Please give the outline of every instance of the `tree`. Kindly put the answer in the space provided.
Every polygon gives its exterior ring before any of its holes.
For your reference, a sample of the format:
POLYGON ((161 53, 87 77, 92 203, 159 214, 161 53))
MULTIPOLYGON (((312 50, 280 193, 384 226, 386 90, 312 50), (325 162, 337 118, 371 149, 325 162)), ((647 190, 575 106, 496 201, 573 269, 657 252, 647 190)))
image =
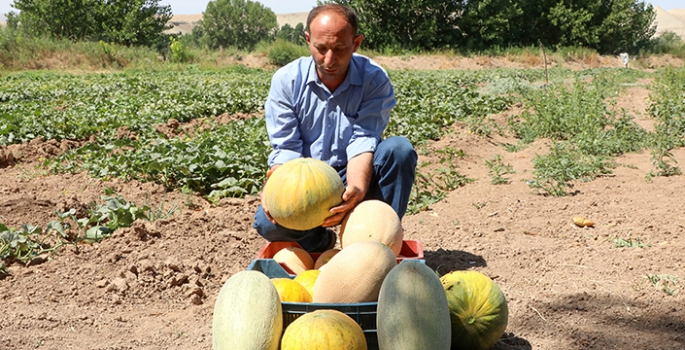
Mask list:
POLYGON ((14 0, 13 7, 20 11, 17 20, 20 25, 20 29, 32 36, 47 36, 59 39, 67 39, 75 41, 86 39, 98 33, 98 24, 96 16, 96 12, 97 4, 96 0, 14 0))
POLYGON ((221 47, 235 47, 239 49, 253 50, 258 43, 263 40, 270 41, 274 39, 278 28, 276 15, 268 8, 259 3, 248 0, 215 0, 208 3, 202 19, 198 24, 199 28, 197 33, 202 33, 202 41, 209 47, 215 49, 221 47))
POLYGON ((365 36, 364 46, 374 50, 395 49, 429 50, 439 48, 448 48, 459 43, 459 33, 457 25, 458 15, 463 7, 462 1, 416 0, 397 1, 393 0, 339 0, 333 2, 351 7, 357 12, 360 20, 360 30, 365 36))
POLYGON ((510 45, 517 40, 516 36, 514 23, 521 20, 523 12, 519 6, 517 1, 509 0, 469 0, 460 13, 458 24, 459 29, 462 33, 462 42, 468 49, 484 49, 494 47, 505 47, 510 45))
POLYGON ((428 50, 464 47, 468 49, 482 50, 497 47, 526 46, 542 44, 548 47, 581 46, 597 50, 601 53, 634 52, 645 46, 655 31, 654 21, 655 13, 651 5, 645 5, 644 0, 450 0, 446 1, 430 0, 335 0, 330 2, 346 5, 356 10, 360 18, 360 30, 365 36, 365 47, 377 50, 428 50))
POLYGON ((656 32, 656 25, 654 21, 656 17, 656 13, 651 4, 646 5, 644 2, 631 0, 615 0, 609 2, 608 8, 610 9, 604 18, 599 28, 599 43, 597 47, 599 52, 616 54, 620 52, 637 53, 640 49, 648 46, 651 39, 656 32))
POLYGON ((171 10, 171 6, 158 6, 159 0, 101 0, 98 11, 101 27, 100 36, 103 41, 119 43, 129 46, 152 46, 167 36, 162 33, 171 27, 168 23, 172 16, 171 10))
POLYGON ((81 40, 101 40, 128 45, 152 45, 163 36, 163 31, 170 28, 167 24, 171 17, 171 6, 159 6, 159 0, 14 0, 13 7, 21 11, 17 17, 20 29, 33 36, 45 36, 76 41, 81 40))
POLYGON ((302 44, 306 43, 304 35, 304 23, 298 23, 294 28, 287 23, 285 23, 278 32, 277 37, 285 41, 297 44, 302 44))

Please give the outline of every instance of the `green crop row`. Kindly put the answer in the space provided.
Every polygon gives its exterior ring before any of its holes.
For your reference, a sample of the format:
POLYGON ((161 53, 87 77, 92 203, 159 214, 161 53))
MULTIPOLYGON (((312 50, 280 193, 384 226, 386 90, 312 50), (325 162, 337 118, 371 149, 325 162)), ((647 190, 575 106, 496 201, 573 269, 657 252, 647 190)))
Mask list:
POLYGON ((93 135, 111 136, 116 134, 118 129, 124 127, 136 133, 154 133, 155 126, 173 119, 183 122, 198 118, 227 113, 257 113, 262 109, 265 95, 268 90, 268 73, 261 70, 234 69, 225 71, 193 71, 130 72, 111 74, 18 73, 0 77, 0 118, 4 121, 0 126, 0 145, 25 142, 38 137, 45 139, 86 139, 93 135))

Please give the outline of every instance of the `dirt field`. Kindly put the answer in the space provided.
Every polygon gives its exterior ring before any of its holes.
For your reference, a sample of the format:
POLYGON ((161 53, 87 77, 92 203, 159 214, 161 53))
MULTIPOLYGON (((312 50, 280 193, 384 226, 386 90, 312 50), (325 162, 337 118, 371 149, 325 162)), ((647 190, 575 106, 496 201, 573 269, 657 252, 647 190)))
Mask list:
MULTIPOLYGON (((531 178, 533 157, 548 150, 543 140, 517 153, 504 152, 503 144, 516 141, 498 136, 488 139, 469 134, 467 128, 457 124, 446 137, 430 146, 434 149, 454 148, 463 150, 467 157, 459 161, 458 171, 477 181, 453 192, 430 210, 404 218, 405 237, 422 241, 426 263, 442 274, 459 269, 474 269, 493 277, 506 295, 510 312, 508 329, 494 349, 671 349, 685 349, 685 177, 656 177, 649 183, 644 176, 653 168, 649 153, 621 156, 614 174, 586 183, 575 183, 572 195, 560 199, 535 195, 523 180, 531 178), (517 171, 506 185, 491 185, 485 160, 498 154, 517 171), (649 280, 647 275, 679 278, 669 294, 649 280), (614 248, 616 237, 650 243, 644 248, 614 248), (570 220, 580 215, 597 223, 591 228, 578 228, 570 220)), ((97 202, 107 186, 136 204, 179 208, 174 216, 152 223, 139 221, 99 243, 66 247, 59 255, 35 261, 28 266, 10 264, 10 275, 0 280, 0 349, 173 349, 184 350, 211 349, 211 324, 214 302, 220 287, 232 274, 245 269, 265 242, 251 227, 253 214, 258 202, 256 198, 226 199, 215 207, 196 196, 166 192, 158 185, 95 180, 84 174, 45 176, 34 168, 38 159, 59 152, 60 143, 47 141, 2 148, 0 154, 15 154, 17 162, 0 162, 0 222, 15 228, 25 222, 44 226, 58 209, 84 210, 90 202, 97 202)), ((639 116, 639 124, 648 129, 652 124, 646 114, 650 80, 625 90, 617 105, 639 116)), ((673 153, 680 165, 685 164, 685 149, 676 149, 673 153)), ((421 61, 413 67, 438 66, 450 63, 421 61)), ((390 65, 393 58, 377 59, 389 68, 403 68, 390 65)), ((484 66, 470 61, 470 67, 484 66)))

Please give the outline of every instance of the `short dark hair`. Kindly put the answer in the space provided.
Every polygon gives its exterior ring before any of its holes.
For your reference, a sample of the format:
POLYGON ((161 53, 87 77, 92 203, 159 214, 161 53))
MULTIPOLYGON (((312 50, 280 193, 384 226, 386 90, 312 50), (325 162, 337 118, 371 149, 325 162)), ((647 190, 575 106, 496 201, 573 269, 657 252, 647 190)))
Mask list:
POLYGON ((353 33, 355 37, 358 33, 358 17, 355 11, 350 7, 338 4, 331 3, 317 6, 310 11, 307 18, 306 29, 308 33, 312 21, 320 14, 327 12, 333 12, 345 17, 350 26, 353 28, 353 33))

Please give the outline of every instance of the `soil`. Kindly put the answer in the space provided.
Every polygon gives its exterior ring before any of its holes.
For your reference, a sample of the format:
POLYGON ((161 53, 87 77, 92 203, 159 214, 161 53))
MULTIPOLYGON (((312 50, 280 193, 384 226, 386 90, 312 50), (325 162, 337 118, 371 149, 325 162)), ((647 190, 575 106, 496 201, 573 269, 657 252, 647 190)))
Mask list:
MULTIPOLYGON (((422 242, 426 264, 441 273, 470 268, 491 276, 507 296, 510 320, 505 334, 493 349, 685 349, 685 201, 685 177, 656 177, 649 183, 644 176, 654 169, 649 152, 620 156, 613 174, 583 183, 575 183, 571 195, 558 198, 543 196, 532 191, 525 181, 532 177, 532 159, 548 150, 548 141, 539 141, 517 153, 506 152, 503 145, 517 143, 514 139, 497 135, 486 139, 469 133, 465 125, 455 124, 444 138, 429 145, 431 149, 459 148, 467 155, 456 163, 459 172, 477 181, 456 190, 426 211, 404 217, 405 238, 422 242), (493 185, 485 161, 498 155, 515 170, 508 184, 493 185), (647 276, 679 277, 668 294, 661 285, 651 283, 647 276), (615 247, 616 238, 649 243, 644 247, 615 247), (593 227, 577 227, 571 220, 578 215, 595 222, 593 227)), ((172 216, 152 222, 138 221, 96 244, 68 245, 56 255, 45 255, 26 265, 15 263, 8 265, 9 275, 0 278, 0 349, 173 349, 184 350, 211 349, 211 327, 214 303, 220 287, 232 275, 246 268, 266 242, 250 227, 258 198, 226 199, 213 206, 199 196, 167 191, 157 184, 93 179, 86 174, 48 175, 36 167, 40 158, 50 157, 78 143, 35 140, 30 143, 0 148, 0 221, 10 227, 28 224, 43 226, 56 219, 55 210, 85 210, 110 188, 134 204, 176 210, 172 216)), ((616 106, 632 113, 644 128, 653 127, 647 115, 649 79, 624 91, 616 106)), ((413 61, 413 68, 443 68, 452 61, 413 61)), ((376 59, 390 69, 412 68, 392 66, 390 62, 409 62, 398 58, 376 59)), ((673 154, 679 164, 685 163, 685 149, 674 149, 673 154)), ((484 67, 476 61, 448 68, 466 69, 484 67)), ((495 119, 499 120, 521 110, 515 107, 495 119)), ((421 151, 420 161, 431 160, 421 151)))

